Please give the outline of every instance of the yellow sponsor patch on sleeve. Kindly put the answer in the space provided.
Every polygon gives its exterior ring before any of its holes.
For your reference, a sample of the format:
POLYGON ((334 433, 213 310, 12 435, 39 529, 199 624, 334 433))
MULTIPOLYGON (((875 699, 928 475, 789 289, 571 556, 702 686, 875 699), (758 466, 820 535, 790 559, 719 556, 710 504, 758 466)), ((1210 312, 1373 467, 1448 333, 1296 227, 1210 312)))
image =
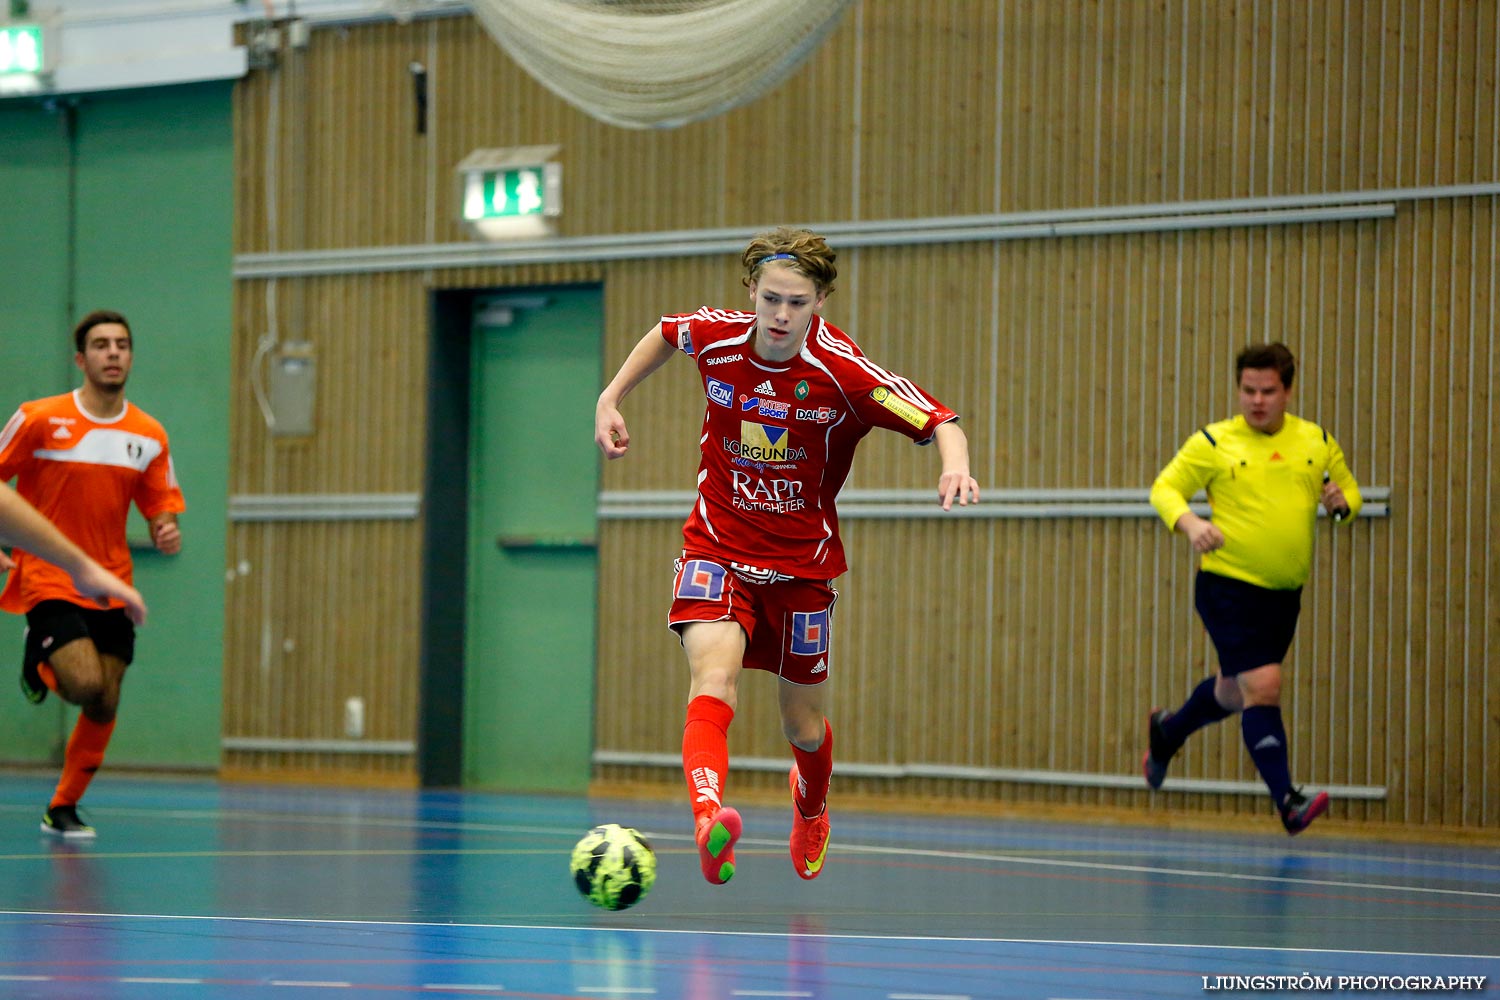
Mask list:
POLYGON ((890 392, 886 387, 876 387, 871 394, 871 398, 901 418, 919 429, 925 428, 928 420, 929 414, 916 406, 890 392))

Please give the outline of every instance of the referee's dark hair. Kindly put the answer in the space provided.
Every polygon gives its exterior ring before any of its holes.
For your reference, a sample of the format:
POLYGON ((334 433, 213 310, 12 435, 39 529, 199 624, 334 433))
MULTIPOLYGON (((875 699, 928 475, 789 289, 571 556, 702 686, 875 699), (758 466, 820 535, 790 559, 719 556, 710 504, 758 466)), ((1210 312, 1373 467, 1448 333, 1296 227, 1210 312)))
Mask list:
POLYGON ((1243 349, 1236 358, 1236 384, 1246 369, 1276 369, 1284 388, 1290 390, 1293 385, 1296 369, 1295 359, 1290 349, 1280 342, 1269 344, 1253 344, 1243 349))

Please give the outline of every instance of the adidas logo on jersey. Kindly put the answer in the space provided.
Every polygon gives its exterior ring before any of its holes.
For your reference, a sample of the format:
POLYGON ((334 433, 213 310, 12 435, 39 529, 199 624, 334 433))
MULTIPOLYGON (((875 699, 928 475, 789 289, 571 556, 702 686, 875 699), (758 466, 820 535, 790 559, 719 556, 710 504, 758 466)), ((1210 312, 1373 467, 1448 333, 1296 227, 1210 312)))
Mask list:
POLYGON ((58 426, 51 436, 55 439, 60 439, 65 440, 72 437, 66 426, 58 426))
POLYGON ((755 387, 753 391, 760 395, 775 397, 773 386, 769 380, 765 380, 760 384, 755 387))
POLYGON ((826 672, 827 668, 826 659, 821 658, 809 673, 817 674, 826 672))

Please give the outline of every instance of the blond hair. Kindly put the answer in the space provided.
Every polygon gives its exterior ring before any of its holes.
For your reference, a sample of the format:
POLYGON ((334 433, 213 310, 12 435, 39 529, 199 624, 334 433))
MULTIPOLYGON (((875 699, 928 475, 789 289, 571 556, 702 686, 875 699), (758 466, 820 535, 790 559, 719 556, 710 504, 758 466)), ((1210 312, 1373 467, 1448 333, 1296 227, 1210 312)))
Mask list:
POLYGON ((823 237, 805 229, 783 226, 755 235, 741 256, 745 272, 742 282, 746 287, 758 281, 763 269, 771 263, 780 263, 812 280, 820 296, 825 296, 834 290, 834 282, 837 276, 836 255, 823 237))

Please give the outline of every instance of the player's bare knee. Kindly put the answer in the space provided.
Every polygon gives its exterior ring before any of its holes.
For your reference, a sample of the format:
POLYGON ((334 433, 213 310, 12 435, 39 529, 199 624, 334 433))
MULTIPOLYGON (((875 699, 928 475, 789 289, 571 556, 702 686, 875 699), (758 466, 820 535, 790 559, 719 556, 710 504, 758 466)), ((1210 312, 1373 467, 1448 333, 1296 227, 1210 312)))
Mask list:
POLYGON ((1223 709, 1236 713, 1242 711, 1245 705, 1241 687, 1235 677, 1221 675, 1215 685, 1215 699, 1223 709))
POLYGON ((69 674, 57 673, 58 694, 66 701, 81 708, 90 709, 103 705, 107 688, 102 674, 69 674))
POLYGON ((1281 674, 1279 664, 1270 664, 1239 674, 1236 678, 1244 707, 1279 705, 1281 674))
POLYGON ((821 717, 813 723, 801 719, 795 720, 783 718, 783 733, 788 742, 800 749, 809 752, 815 752, 821 745, 825 735, 825 730, 821 717))
POLYGON ((728 668, 709 666, 699 666, 694 668, 690 694, 690 698, 706 695, 717 699, 735 709, 737 702, 737 685, 738 671, 728 668))

